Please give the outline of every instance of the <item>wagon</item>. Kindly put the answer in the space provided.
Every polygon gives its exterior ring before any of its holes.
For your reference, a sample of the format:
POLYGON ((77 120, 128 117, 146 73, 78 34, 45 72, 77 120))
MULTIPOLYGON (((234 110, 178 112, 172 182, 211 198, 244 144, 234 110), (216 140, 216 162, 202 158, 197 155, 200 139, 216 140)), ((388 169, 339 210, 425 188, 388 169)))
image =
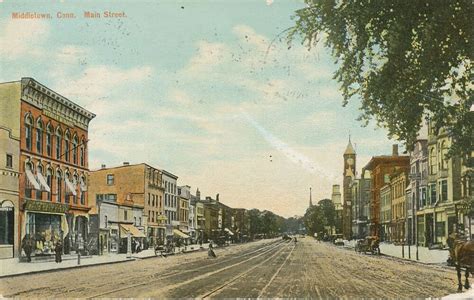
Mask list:
POLYGON ((379 254, 380 256, 379 238, 376 236, 368 236, 364 238, 366 239, 361 239, 357 240, 355 247, 355 251, 360 253, 362 252, 366 253, 369 252, 373 254, 379 254))

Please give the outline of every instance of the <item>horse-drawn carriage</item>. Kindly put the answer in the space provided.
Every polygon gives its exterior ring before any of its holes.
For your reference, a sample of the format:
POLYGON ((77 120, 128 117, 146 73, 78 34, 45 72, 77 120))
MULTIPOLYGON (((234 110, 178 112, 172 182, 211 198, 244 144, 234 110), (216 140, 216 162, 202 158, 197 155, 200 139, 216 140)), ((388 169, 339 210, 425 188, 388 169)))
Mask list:
POLYGON ((366 239, 361 239, 357 240, 355 247, 355 251, 360 253, 362 252, 366 253, 369 252, 373 254, 380 254, 380 245, 379 238, 376 236, 368 236, 364 238, 366 239))

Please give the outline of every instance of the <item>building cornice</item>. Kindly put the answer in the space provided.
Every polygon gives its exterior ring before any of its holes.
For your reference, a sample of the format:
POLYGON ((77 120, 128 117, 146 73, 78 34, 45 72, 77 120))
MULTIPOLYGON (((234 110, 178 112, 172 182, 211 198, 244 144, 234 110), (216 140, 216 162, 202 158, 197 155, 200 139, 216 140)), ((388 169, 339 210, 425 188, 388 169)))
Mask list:
POLYGON ((47 116, 57 120, 57 121, 71 126, 75 125, 87 131, 89 123, 96 115, 61 95, 53 91, 32 78, 24 77, 21 81, 22 87, 21 100, 22 100, 30 104, 43 110, 43 113, 47 116))

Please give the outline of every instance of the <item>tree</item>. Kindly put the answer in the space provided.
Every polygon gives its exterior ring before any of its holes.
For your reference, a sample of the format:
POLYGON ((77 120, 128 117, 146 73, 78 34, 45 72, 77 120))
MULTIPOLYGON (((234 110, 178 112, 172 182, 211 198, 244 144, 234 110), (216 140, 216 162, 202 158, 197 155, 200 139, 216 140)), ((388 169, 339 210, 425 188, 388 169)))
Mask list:
POLYGON ((472 23, 474 16, 474 3, 470 0, 437 1, 427 0, 402 1, 337 0, 305 0, 307 7, 296 11, 294 17, 296 25, 289 30, 289 43, 297 36, 302 36, 302 41, 309 49, 324 38, 326 47, 330 48, 338 68, 333 77, 340 83, 344 107, 352 97, 360 96, 362 115, 358 118, 366 124, 373 118, 378 125, 387 129, 390 138, 395 138, 405 143, 409 150, 413 145, 424 119, 433 120, 437 130, 442 127, 446 128, 454 141, 449 152, 449 156, 456 155, 470 156, 473 150, 474 132, 474 113, 469 111, 473 104, 472 63, 474 52, 473 44, 474 27, 472 23))

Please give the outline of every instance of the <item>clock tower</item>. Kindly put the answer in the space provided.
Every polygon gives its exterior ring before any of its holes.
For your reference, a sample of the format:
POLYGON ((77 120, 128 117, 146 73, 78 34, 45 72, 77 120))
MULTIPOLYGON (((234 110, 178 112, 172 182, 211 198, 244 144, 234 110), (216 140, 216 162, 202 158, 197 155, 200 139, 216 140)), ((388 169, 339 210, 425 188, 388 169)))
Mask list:
POLYGON ((356 153, 351 143, 350 136, 349 141, 345 151, 343 155, 344 162, 343 183, 343 214, 342 223, 343 235, 345 239, 351 239, 352 235, 352 195, 350 186, 352 181, 356 176, 356 153))

